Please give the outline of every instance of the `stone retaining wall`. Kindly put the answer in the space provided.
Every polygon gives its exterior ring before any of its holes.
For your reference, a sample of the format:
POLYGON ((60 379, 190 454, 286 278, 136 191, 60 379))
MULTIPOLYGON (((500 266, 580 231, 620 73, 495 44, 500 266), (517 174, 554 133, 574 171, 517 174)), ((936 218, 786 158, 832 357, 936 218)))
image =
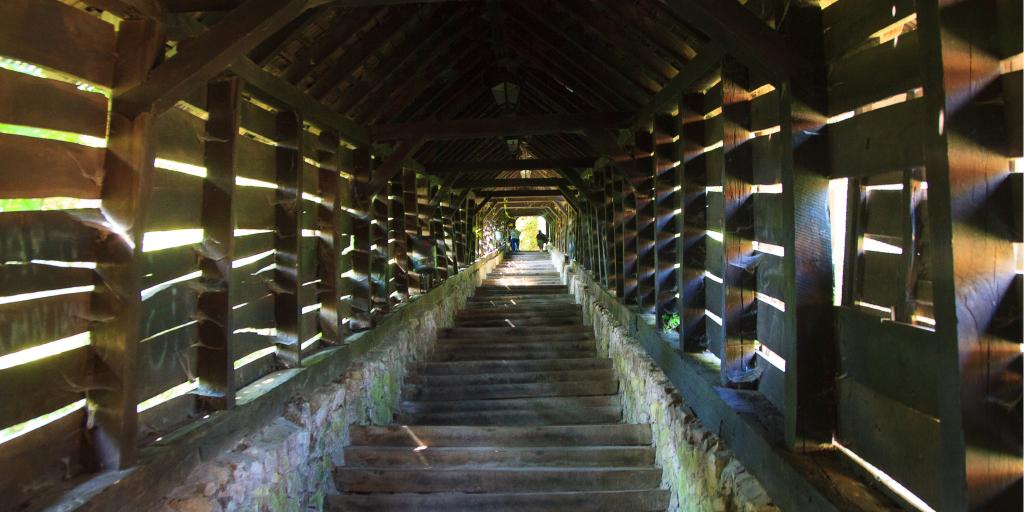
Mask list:
POLYGON ((656 462, 663 470, 662 488, 671 489, 670 511, 748 511, 769 512, 778 510, 759 481, 744 468, 722 441, 703 425, 644 349, 602 301, 600 295, 608 295, 585 274, 564 263, 562 254, 552 250, 552 258, 577 302, 582 305, 585 322, 593 326, 599 354, 612 358, 615 373, 619 381, 625 421, 631 423, 647 423, 651 425, 656 451, 656 462))
POLYGON ((349 425, 389 424, 398 406, 407 362, 426 356, 433 349, 438 329, 452 325, 455 313, 462 308, 484 276, 501 261, 500 255, 485 260, 445 282, 442 286, 404 306, 374 329, 353 336, 350 342, 358 342, 360 337, 373 337, 374 348, 350 364, 344 374, 315 389, 305 390, 288 401, 282 414, 269 424, 242 438, 228 451, 196 466, 180 485, 167 494, 149 510, 192 512, 266 511, 281 512, 322 510, 327 495, 336 492, 331 475, 334 466, 344 464, 343 448, 348 444, 349 425))

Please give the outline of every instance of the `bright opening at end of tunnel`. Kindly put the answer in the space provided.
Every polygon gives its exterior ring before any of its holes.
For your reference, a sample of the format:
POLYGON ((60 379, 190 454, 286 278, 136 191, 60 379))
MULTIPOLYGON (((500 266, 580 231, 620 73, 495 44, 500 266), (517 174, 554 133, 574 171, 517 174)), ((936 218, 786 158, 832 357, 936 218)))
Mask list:
POLYGON ((520 242, 519 251, 539 251, 540 248, 537 242, 537 237, 538 233, 542 232, 548 235, 548 230, 545 217, 539 216, 523 216, 515 218, 515 229, 520 233, 519 238, 520 242))

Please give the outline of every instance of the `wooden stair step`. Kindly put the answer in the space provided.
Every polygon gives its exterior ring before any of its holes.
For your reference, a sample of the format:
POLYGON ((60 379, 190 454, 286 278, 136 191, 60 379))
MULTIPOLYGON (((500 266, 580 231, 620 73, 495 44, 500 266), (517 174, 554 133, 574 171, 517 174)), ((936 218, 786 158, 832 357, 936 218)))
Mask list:
POLYGON ((604 424, 621 421, 622 413, 620 406, 599 407, 568 409, 534 410, 506 410, 436 413, 399 414, 398 422, 422 425, 528 426, 604 424))
POLYGON ((506 468, 432 468, 428 470, 401 468, 363 468, 339 467, 334 470, 335 481, 339 489, 348 492, 468 492, 472 493, 530 491, 538 492, 565 491, 587 491, 653 489, 660 485, 662 470, 655 468, 558 468, 536 467, 506 468))
POLYGON ((406 414, 436 412, 468 412, 484 410, 536 410, 559 409, 578 407, 620 406, 619 396, 615 395, 578 396, 568 397, 542 397, 499 399, 461 400, 439 401, 405 401, 400 404, 400 411, 406 414))
POLYGON ((483 352, 463 353, 462 350, 442 351, 435 352, 434 360, 442 362, 453 361, 474 361, 505 360, 510 359, 527 360, 593 358, 597 355, 595 349, 577 351, 565 350, 514 350, 495 352, 483 352))
POLYGON ((427 386, 455 386, 493 384, 533 383, 546 382, 584 381, 586 380, 613 379, 614 375, 611 369, 593 369, 558 371, 485 373, 445 375, 433 375, 410 372, 405 379, 405 383, 427 386))
POLYGON ((586 396, 614 394, 619 390, 617 381, 610 379, 569 382, 553 382, 514 384, 494 384, 470 386, 430 386, 420 387, 409 385, 403 387, 403 397, 408 400, 423 401, 473 399, 508 398, 522 398, 552 396, 586 396))
POLYGON ((526 360, 459 361, 455 362, 422 362, 410 363, 409 369, 421 375, 454 375, 467 374, 560 371, 599 369, 612 368, 612 361, 607 358, 572 358, 570 359, 526 360))
POLYGON ((349 446, 344 449, 346 464, 352 467, 497 467, 512 465, 539 467, 632 467, 649 466, 654 463, 654 449, 648 446, 612 446, 517 448, 495 447, 450 447, 417 449, 406 447, 349 446))
POLYGON ((534 447, 554 446, 558 447, 614 445, 619 446, 650 445, 652 440, 650 426, 645 424, 626 424, 617 423, 602 425, 508 427, 436 426, 398 425, 380 426, 366 426, 354 425, 350 427, 350 445, 398 446, 413 447, 425 446, 434 447, 471 446, 534 447))
POLYGON ((669 504, 670 493, 666 490, 653 489, 647 490, 525 493, 461 493, 359 494, 332 496, 328 498, 328 511, 370 512, 478 512, 482 510, 492 510, 504 512, 623 512, 649 512, 666 510, 669 504))

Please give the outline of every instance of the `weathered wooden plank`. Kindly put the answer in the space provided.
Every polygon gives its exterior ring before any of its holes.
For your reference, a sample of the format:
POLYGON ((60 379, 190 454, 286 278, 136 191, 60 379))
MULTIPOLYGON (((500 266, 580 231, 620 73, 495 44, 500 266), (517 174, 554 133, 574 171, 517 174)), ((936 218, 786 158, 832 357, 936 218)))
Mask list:
POLYGON ((58 130, 104 138, 106 134, 107 100, 103 95, 82 91, 71 84, 0 69, 0 119, 3 123, 58 130))
POLYGON ((145 252, 142 256, 142 265, 143 272, 142 285, 144 289, 196 270, 199 256, 196 245, 187 245, 155 251, 145 252))
POLYGON ((825 50, 828 58, 836 58, 867 43, 871 35, 891 24, 915 12, 915 2, 911 0, 859 0, 857 1, 843 1, 835 2, 823 11, 825 29, 825 50))
POLYGON ((146 225, 146 231, 165 231, 182 229, 197 228, 201 226, 203 178, 171 171, 165 171, 157 169, 153 174, 153 192, 152 205, 146 225))
POLYGON ((855 380, 848 378, 838 381, 839 403, 844 404, 839 409, 837 439, 848 448, 898 481, 928 503, 936 503, 939 495, 939 473, 935 471, 926 471, 921 468, 935 468, 939 462, 939 421, 935 418, 914 410, 879 394, 855 380))
POLYGON ((830 157, 833 178, 865 176, 918 166, 924 164, 923 137, 928 130, 938 130, 938 119, 925 119, 923 99, 914 99, 899 104, 868 112, 830 126, 830 157))
POLYGON ((36 0, 8 0, 0 4, 0 55, 64 72, 97 84, 111 86, 114 77, 115 49, 115 34, 113 26, 81 10, 59 2, 43 2, 36 0))
POLYGON ((939 376, 936 369, 937 355, 931 348, 935 343, 934 332, 902 323, 885 321, 873 315, 851 308, 841 307, 837 315, 837 328, 841 373, 885 397, 899 402, 929 416, 937 416, 939 398, 935 391, 939 376))
POLYGON ((765 242, 776 245, 781 245, 785 241, 788 228, 783 221, 783 211, 784 203, 782 194, 755 194, 753 198, 755 211, 754 226, 754 234, 756 241, 765 242))
POLYGON ((0 169, 0 180, 4 185, 0 189, 0 198, 33 198, 54 197, 99 198, 104 173, 103 166, 105 150, 67 142, 14 135, 0 134, 0 161, 6 162, 0 169))
POLYGON ((299 320, 301 315, 300 289, 302 284, 302 277, 309 274, 307 266, 312 258, 303 258, 302 229, 305 209, 301 194, 304 189, 305 165, 302 158, 301 140, 302 136, 302 119, 293 112, 282 112, 277 115, 275 133, 279 139, 286 142, 287 147, 276 147, 276 169, 275 182, 279 187, 276 191, 274 214, 275 244, 275 269, 273 273, 275 301, 274 317, 278 331, 278 358, 291 368, 301 365, 300 343, 306 339, 299 320))
POLYGON ((205 128, 212 138, 206 145, 204 159, 208 172, 202 190, 201 222, 209 245, 217 247, 217 254, 205 254, 200 262, 204 281, 217 284, 216 288, 204 291, 199 297, 197 308, 201 320, 199 325, 196 373, 205 392, 199 400, 199 405, 205 410, 230 409, 234 404, 235 390, 233 365, 235 351, 232 343, 233 305, 239 301, 237 281, 233 279, 232 265, 236 252, 234 230, 237 214, 234 202, 239 133, 241 93, 242 84, 235 78, 210 83, 206 89, 210 115, 205 128))
MULTIPOLYGON (((34 259, 56 261, 95 261, 95 244, 97 232, 76 219, 71 212, 61 211, 0 212, 0 261, 28 261, 34 259)), ((98 211, 89 210, 91 216, 99 217, 98 211)))
POLYGON ((829 114, 834 115, 853 110, 868 104, 915 88, 921 85, 922 79, 919 56, 921 51, 917 31, 899 37, 896 41, 877 46, 833 62, 829 66, 829 114))
POLYGON ((9 304, 0 305, 0 355, 4 355, 45 343, 62 339, 89 330, 90 306, 89 292, 81 293, 9 304))
POLYGON ((275 148, 246 137, 239 137, 236 143, 238 147, 238 168, 237 175, 242 177, 259 180, 270 183, 274 183, 276 179, 275 156, 275 148))
POLYGON ((240 126, 246 130, 267 138, 276 141, 276 113, 267 110, 249 101, 244 100, 239 103, 240 122, 240 126))
POLYGON ((0 372, 0 389, 9 390, 17 390, 18 400, 0 400, 0 428, 6 428, 54 411, 82 398, 83 389, 88 386, 87 376, 91 351, 89 347, 82 347, 77 349, 5 369, 0 372))
MULTIPOLYGON (((250 302, 244 306, 235 310, 233 322, 233 332, 242 329, 267 329, 275 327, 274 306, 274 296, 269 294, 250 302)), ((241 357, 246 355, 240 351, 236 353, 236 357, 241 357)))
POLYGON ((904 205, 902 190, 870 190, 866 192, 867 197, 864 206, 864 234, 882 235, 893 237, 902 237, 905 214, 904 210, 909 207, 904 205))
MULTIPOLYGON (((274 206, 277 200, 277 190, 259 187, 235 187, 233 202, 236 218, 236 229, 274 229, 274 206)), ((243 253, 239 253, 238 257, 243 257, 243 253)))
POLYGON ((121 112, 131 115, 151 109, 158 113, 170 108, 190 91, 211 79, 290 21, 300 14, 305 4, 305 0, 253 0, 230 12, 213 27, 205 32, 195 36, 191 44, 181 48, 178 53, 149 72, 146 80, 123 93, 121 112))
POLYGON ((146 339, 139 344, 139 363, 142 372, 146 377, 140 381, 139 396, 142 401, 196 376, 196 352, 199 341, 197 323, 190 323, 189 325, 146 339))
MULTIPOLYGON (((144 411, 139 414, 139 435, 141 444, 147 444, 162 435, 171 432, 193 420, 196 416, 196 395, 190 393, 169 400, 144 411)), ((183 383, 183 381, 173 385, 183 383)))
MULTIPOLYGON (((154 123, 154 129, 156 133, 156 157, 198 166, 204 166, 203 156, 205 132, 204 121, 178 108, 172 108, 156 117, 154 123)), ((169 172, 162 170, 158 172, 169 172)))
POLYGON ((870 252, 864 251, 859 266, 861 273, 860 300, 873 304, 888 307, 892 307, 904 297, 906 283, 901 282, 893 277, 900 275, 900 270, 903 265, 902 255, 877 252, 870 252))
POLYGON ((177 327, 193 320, 195 315, 198 298, 197 291, 189 287, 195 280, 179 283, 156 293, 144 301, 141 313, 141 323, 140 328, 142 337, 147 338, 163 331, 177 327))
POLYGON ((4 471, 0 476, 0 492, 4 497, 5 506, 17 508, 30 507, 32 502, 40 497, 38 490, 63 481, 80 473, 82 469, 83 428, 86 421, 86 412, 84 408, 65 417, 6 442, 0 452, 0 467, 17 468, 17 471, 4 471))
POLYGON ((93 310, 113 317, 111 321, 97 326, 92 331, 93 350, 102 362, 98 378, 107 385, 88 390, 93 422, 88 434, 98 467, 107 470, 123 469, 133 464, 137 454, 138 350, 142 320, 141 286, 142 282, 141 254, 146 220, 151 203, 154 146, 153 115, 147 112, 131 117, 123 115, 123 92, 142 82, 164 48, 162 32, 154 20, 124 20, 119 26, 116 48, 118 57, 109 125, 108 151, 102 192, 103 212, 110 222, 123 227, 122 236, 107 236, 97 243, 97 261, 106 285, 93 295, 93 310))

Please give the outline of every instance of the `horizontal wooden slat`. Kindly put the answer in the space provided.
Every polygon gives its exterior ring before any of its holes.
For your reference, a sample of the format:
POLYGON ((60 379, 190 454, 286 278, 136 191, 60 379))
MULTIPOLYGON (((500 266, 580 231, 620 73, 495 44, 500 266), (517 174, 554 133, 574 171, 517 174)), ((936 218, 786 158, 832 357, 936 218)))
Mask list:
POLYGON ((85 286, 93 284, 94 270, 86 268, 69 268, 38 264, 28 264, 22 265, 9 264, 0 266, 0 296, 8 296, 48 290, 85 286))
POLYGON ((274 354, 270 354, 246 365, 239 369, 235 370, 235 382, 237 387, 241 388, 250 384, 278 369, 279 365, 277 358, 274 354))
MULTIPOLYGON (((98 232, 80 222, 71 212, 59 211, 46 211, 44 212, 14 212, 0 213, 0 261, 28 261, 33 259, 63 261, 95 261, 95 251, 98 232)), ((97 211, 82 212, 96 216, 100 215, 97 211)))
POLYGON ((139 438, 143 442, 167 433, 194 420, 197 415, 196 402, 196 394, 185 394, 146 410, 139 414, 139 438))
POLYGON ((3 444, 0 450, 0 467, 18 469, 0 472, 0 495, 4 496, 4 505, 12 510, 24 510, 32 507, 22 503, 31 503, 41 497, 38 489, 42 489, 66 480, 81 473, 81 454, 86 418, 86 412, 84 408, 71 414, 30 432, 24 434, 3 444))
POLYGON ((921 59, 918 33, 915 31, 898 38, 898 44, 888 43, 849 56, 832 63, 829 68, 829 99, 828 114, 834 115, 856 109, 865 105, 915 88, 921 85, 922 81, 921 59))
POLYGON ((868 112, 829 126, 832 178, 865 176, 923 165, 923 138, 926 130, 938 130, 939 119, 925 119, 924 99, 914 99, 899 104, 868 112))
MULTIPOLYGON (((233 330, 248 328, 252 328, 261 329, 274 327, 275 323, 274 308, 274 295, 267 295, 252 302, 234 311, 233 321, 234 320, 233 330)), ((240 357, 245 354, 235 354, 240 357)))
POLYGON ((847 378, 838 381, 838 431, 836 437, 845 446, 899 482, 928 503, 938 504, 940 472, 923 470, 925 468, 935 468, 941 465, 939 454, 942 447, 937 419, 921 413, 880 395, 855 380, 847 378))
POLYGON ((157 117, 154 123, 156 156, 165 159, 197 166, 204 166, 204 145, 205 123, 200 119, 178 108, 171 108, 157 117))
POLYGON ((275 205, 277 191, 273 189, 253 187, 236 187, 233 197, 233 203, 236 213, 236 227, 240 229, 272 229, 275 224, 275 205))
POLYGON ((159 251, 146 252, 142 254, 143 284, 143 289, 147 288, 185 274, 198 270, 198 257, 195 244, 164 249, 159 251))
POLYGON ((244 236, 239 236, 234 238, 235 248, 235 258, 239 259, 274 249, 274 232, 267 232, 265 233, 260 233, 244 236))
POLYGON ((235 359, 239 359, 259 350, 275 345, 275 338, 271 336, 266 336, 250 332, 243 332, 234 334, 232 340, 234 344, 234 355, 235 359))
POLYGON ((181 173, 161 170, 157 169, 154 173, 154 187, 152 197, 152 205, 146 227, 146 231, 162 231, 199 228, 201 224, 203 189, 203 178, 181 173))
POLYGON ((902 209, 903 199, 903 190, 872 190, 867 192, 867 199, 865 205, 865 220, 864 233, 897 237, 902 235, 904 217, 909 215, 909 206, 906 213, 902 209))
POLYGON ((192 324, 147 340, 139 344, 140 375, 145 376, 140 380, 138 396, 143 400, 160 393, 195 376, 196 350, 195 345, 198 341, 198 328, 196 324, 192 324))
POLYGON ((756 241, 765 242, 777 245, 782 245, 786 239, 787 230, 783 220, 783 194, 754 194, 755 215, 754 222, 756 241))
POLYGON ((825 26, 825 42, 827 57, 834 58, 866 43, 870 35, 914 12, 915 8, 914 0, 843 0, 834 3, 823 11, 823 18, 825 26))
POLYGON ((27 363, 0 371, 0 390, 7 392, 16 392, 17 398, 0 400, 0 429, 24 422, 59 409, 82 398, 84 389, 89 383, 87 379, 91 347, 82 347, 77 349, 27 363))
POLYGON ((174 285, 157 293, 151 297, 143 301, 142 310, 142 337, 145 338, 186 323, 192 320, 196 311, 197 299, 196 291, 189 287, 190 282, 182 282, 174 285))
POLYGON ((234 288, 233 297, 237 302, 235 305, 246 303, 259 299, 271 292, 267 282, 273 277, 273 272, 269 271, 258 274, 252 274, 257 270, 268 265, 273 261, 273 257, 269 257, 260 264, 249 267, 232 270, 232 285, 234 288))
POLYGON ((0 162, 5 162, 0 168, 0 198, 26 198, 67 197, 92 199, 100 197, 105 150, 67 142, 14 135, 0 134, 0 162))
POLYGON ((276 114, 268 111, 248 101, 242 101, 239 103, 240 117, 240 125, 247 130, 269 139, 274 140, 277 134, 276 119, 276 114))
POLYGON ((893 307, 902 297, 905 285, 898 281, 899 270, 903 263, 903 255, 875 252, 864 252, 861 257, 863 282, 859 299, 872 304, 889 307, 893 307))
POLYGON ((83 11, 56 1, 24 0, 4 0, 0 5, 0 55, 58 70, 101 85, 111 86, 115 61, 115 32, 113 26, 83 11))
POLYGON ((32 347, 41 344, 69 337, 89 330, 90 292, 86 292, 0 305, 0 356, 32 347))
POLYGON ((840 373, 872 389, 877 393, 930 416, 937 416, 939 412, 938 377, 939 359, 934 347, 936 340, 933 332, 905 324, 887 321, 855 309, 843 307, 837 310, 837 327, 840 361, 840 373))
POLYGON ((239 137, 237 141, 238 155, 237 154, 238 169, 237 174, 244 177, 274 183, 276 182, 276 148, 255 141, 246 137, 239 137))
POLYGON ((82 91, 71 84, 0 69, 0 123, 11 124, 57 130, 103 138, 106 134, 108 100, 103 95, 82 91))

